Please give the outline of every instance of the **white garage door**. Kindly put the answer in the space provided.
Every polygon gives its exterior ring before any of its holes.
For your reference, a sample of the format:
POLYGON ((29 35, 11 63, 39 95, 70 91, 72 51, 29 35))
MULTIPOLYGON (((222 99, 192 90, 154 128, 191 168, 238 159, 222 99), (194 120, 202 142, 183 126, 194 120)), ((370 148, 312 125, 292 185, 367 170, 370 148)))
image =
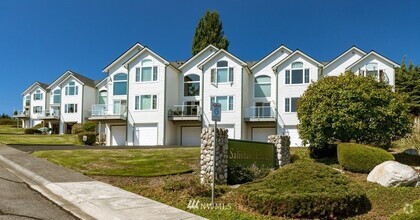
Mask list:
POLYGON ((158 131, 157 124, 146 124, 142 125, 138 125, 135 130, 135 145, 144 146, 150 146, 157 145, 158 143, 158 131))
POLYGON ((181 144, 181 145, 186 146, 200 146, 201 144, 201 137, 200 139, 201 131, 201 127, 182 127, 181 144))
POLYGON ((114 146, 120 146, 125 145, 126 137, 126 127, 124 126, 112 126, 111 129, 111 135, 112 141, 111 145, 114 146))
POLYGON ((297 129, 287 129, 286 132, 286 134, 290 136, 290 146, 294 146, 294 147, 298 146, 302 146, 302 141, 299 136, 298 131, 297 129))
POLYGON ((268 138, 269 135, 273 135, 276 134, 276 129, 274 128, 252 128, 252 140, 255 141, 263 142, 267 142, 268 138))

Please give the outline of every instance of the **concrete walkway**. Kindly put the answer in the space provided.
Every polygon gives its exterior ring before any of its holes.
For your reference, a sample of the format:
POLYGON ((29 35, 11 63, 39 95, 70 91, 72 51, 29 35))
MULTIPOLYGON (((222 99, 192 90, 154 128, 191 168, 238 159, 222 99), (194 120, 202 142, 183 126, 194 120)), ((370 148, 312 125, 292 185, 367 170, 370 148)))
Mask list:
POLYGON ((81 219, 146 219, 204 219, 200 217, 187 212, 155 201, 121 189, 95 180, 76 172, 53 164, 45 160, 33 156, 5 145, 0 145, 0 165, 6 167, 16 175, 22 179, 32 188, 36 190, 57 204, 81 219))

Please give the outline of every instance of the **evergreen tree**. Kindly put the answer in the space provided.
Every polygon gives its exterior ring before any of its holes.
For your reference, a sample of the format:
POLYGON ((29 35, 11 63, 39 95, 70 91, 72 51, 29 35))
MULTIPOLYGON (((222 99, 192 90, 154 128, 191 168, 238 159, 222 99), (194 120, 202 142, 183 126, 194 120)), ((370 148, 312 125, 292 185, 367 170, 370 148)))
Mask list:
POLYGON ((192 54, 194 55, 198 53, 210 44, 214 45, 218 48, 227 50, 229 45, 229 41, 227 39, 224 35, 222 22, 219 19, 219 15, 217 11, 206 11, 205 15, 200 19, 197 27, 195 33, 192 48, 192 54))
POLYGON ((396 68, 395 75, 396 79, 395 80, 396 92, 401 93, 406 93, 408 96, 408 102, 410 109, 410 113, 416 116, 420 116, 420 66, 415 66, 411 63, 407 66, 404 60, 400 68, 396 68))

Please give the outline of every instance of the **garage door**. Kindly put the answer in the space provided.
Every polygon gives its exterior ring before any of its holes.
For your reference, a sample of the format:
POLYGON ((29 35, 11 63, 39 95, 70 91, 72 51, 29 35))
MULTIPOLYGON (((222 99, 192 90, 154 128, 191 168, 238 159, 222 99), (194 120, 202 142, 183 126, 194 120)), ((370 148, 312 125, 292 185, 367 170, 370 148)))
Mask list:
POLYGON ((201 137, 200 139, 201 131, 201 127, 182 127, 181 144, 181 145, 186 146, 200 146, 201 144, 201 137))
POLYGON ((273 135, 276 134, 276 129, 274 128, 252 128, 252 140, 255 141, 263 142, 267 142, 268 138, 269 135, 273 135))
POLYGON ((126 127, 124 126, 112 126, 111 129, 111 133, 112 141, 111 145, 114 146, 120 146, 125 145, 126 137, 126 127))
POLYGON ((142 125, 138 125, 135 130, 135 145, 144 146, 150 146, 157 145, 158 143, 158 133, 157 124, 146 124, 142 125))

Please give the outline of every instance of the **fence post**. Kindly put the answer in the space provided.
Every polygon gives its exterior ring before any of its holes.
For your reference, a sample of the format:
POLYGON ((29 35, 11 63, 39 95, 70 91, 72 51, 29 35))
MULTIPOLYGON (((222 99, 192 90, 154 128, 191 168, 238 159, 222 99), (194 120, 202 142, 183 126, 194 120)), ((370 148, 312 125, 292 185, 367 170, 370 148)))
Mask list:
POLYGON ((273 143, 275 146, 276 152, 277 158, 276 156, 278 167, 282 167, 290 163, 291 158, 290 151, 290 136, 284 135, 271 135, 269 136, 268 137, 268 141, 269 143, 273 143))
MULTIPOLYGON (((203 128, 201 135, 201 145, 200 168, 201 166, 200 175, 200 184, 210 184, 212 179, 213 154, 213 150, 214 134, 215 130, 211 127, 207 128, 203 128)), ((228 130, 224 128, 218 128, 217 133, 216 160, 215 179, 218 184, 227 184, 227 171, 228 149, 228 130)))

